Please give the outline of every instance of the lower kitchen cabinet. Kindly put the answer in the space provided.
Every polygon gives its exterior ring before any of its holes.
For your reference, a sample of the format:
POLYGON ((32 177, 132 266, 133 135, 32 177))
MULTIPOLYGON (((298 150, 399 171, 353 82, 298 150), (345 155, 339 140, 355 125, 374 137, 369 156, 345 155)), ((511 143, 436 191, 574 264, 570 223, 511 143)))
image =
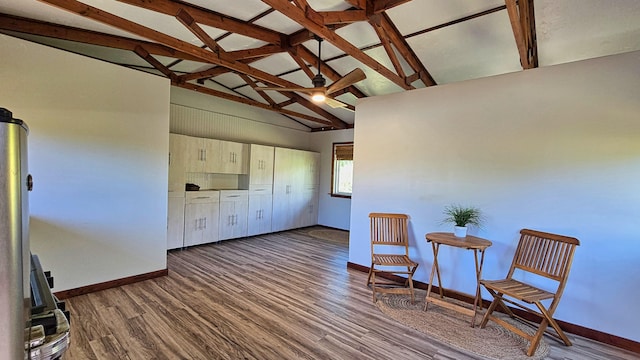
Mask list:
POLYGON ((271 185, 251 185, 249 192, 248 226, 248 236, 250 236, 272 232, 272 215, 272 202, 273 198, 271 185))
POLYGON ((247 190, 220 190, 220 216, 219 239, 222 240, 247 236, 248 228, 247 218, 248 214, 249 199, 247 190))
POLYGON ((219 241, 220 195, 219 191, 195 191, 193 192, 186 192, 185 201, 184 232, 184 246, 191 246, 219 241))

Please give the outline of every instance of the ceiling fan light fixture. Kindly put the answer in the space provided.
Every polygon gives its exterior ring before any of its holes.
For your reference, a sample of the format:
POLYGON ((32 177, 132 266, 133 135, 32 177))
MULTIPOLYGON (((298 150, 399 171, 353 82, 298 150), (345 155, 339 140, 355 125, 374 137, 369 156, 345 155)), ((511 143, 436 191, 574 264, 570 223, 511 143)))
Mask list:
POLYGON ((312 93, 312 100, 315 102, 323 102, 327 99, 326 98, 323 92, 319 91, 312 93))

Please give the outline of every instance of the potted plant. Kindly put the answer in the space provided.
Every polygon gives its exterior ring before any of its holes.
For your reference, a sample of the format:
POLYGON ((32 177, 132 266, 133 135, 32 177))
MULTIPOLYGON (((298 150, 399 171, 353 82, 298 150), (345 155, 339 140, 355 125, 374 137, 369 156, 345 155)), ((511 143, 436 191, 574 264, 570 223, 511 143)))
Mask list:
POLYGON ((466 237, 467 229, 468 225, 480 227, 482 222, 481 211, 475 207, 467 207, 459 205, 450 205, 445 208, 443 213, 447 216, 443 219, 443 223, 454 223, 454 235, 457 237, 466 237))

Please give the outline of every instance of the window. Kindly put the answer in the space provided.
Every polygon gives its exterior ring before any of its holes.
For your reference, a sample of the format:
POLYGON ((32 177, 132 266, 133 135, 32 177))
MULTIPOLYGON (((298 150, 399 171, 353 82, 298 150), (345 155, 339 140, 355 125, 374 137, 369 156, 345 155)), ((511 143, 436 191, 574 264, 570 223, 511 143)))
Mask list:
POLYGON ((353 142, 347 143, 333 143, 332 189, 331 196, 338 197, 346 197, 350 198, 352 194, 353 164, 353 142))

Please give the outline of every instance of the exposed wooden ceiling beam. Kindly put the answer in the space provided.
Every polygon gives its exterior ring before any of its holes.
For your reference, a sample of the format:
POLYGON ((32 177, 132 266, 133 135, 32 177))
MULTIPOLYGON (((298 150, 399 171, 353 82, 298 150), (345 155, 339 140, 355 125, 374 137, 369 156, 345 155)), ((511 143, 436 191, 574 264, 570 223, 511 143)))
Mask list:
POLYGON ((384 48, 398 75, 405 78, 406 76, 399 60, 395 53, 387 34, 380 23, 372 21, 370 23, 374 29, 384 48))
POLYGON ((299 24, 351 56, 382 75, 404 89, 414 89, 414 87, 405 83, 404 79, 396 74, 374 59, 363 52, 355 46, 347 41, 325 26, 317 23, 308 17, 308 7, 306 11, 294 5, 287 0, 262 0, 262 1, 299 24))
POLYGON ((230 51, 226 52, 230 57, 237 60, 259 58, 273 54, 285 52, 285 50, 280 46, 268 44, 261 47, 250 49, 230 51))
POLYGON ((134 49, 134 52, 166 76, 173 82, 177 80, 177 75, 147 52, 142 46, 139 46, 134 49))
POLYGON ((219 13, 194 6, 184 2, 180 2, 165 0, 118 0, 118 1, 168 15, 172 16, 176 16, 180 10, 184 9, 188 11, 198 23, 224 30, 230 32, 261 40, 278 46, 282 45, 282 37, 280 33, 254 24, 250 24, 228 16, 219 13))
POLYGON ((137 46, 141 46, 151 54, 193 61, 202 61, 200 58, 187 53, 181 52, 166 46, 141 40, 137 40, 114 35, 105 34, 87 30, 35 20, 27 19, 10 15, 0 14, 0 29, 41 36, 101 46, 130 51, 134 51, 137 46))
POLYGON ((299 46, 291 48, 291 50, 289 50, 289 54, 292 58, 298 65, 303 72, 311 79, 312 79, 316 76, 313 72, 300 56, 298 54, 298 49, 303 48, 300 44, 299 46))
MULTIPOLYGON (((277 106, 276 102, 265 92, 263 91, 256 91, 260 96, 272 106, 277 106)), ((244 74, 239 74, 239 75, 251 88, 255 90, 258 86, 256 85, 255 81, 248 76, 244 74)))
POLYGON ((537 45, 535 26, 535 20, 533 6, 533 0, 505 0, 505 3, 519 54, 522 68, 527 69, 538 67, 537 45))
POLYGON ((80 2, 76 0, 39 0, 88 18, 98 21, 163 44, 172 48, 192 55, 206 62, 222 66, 249 75, 254 78, 269 82, 284 87, 298 87, 299 85, 282 79, 263 71, 253 68, 246 64, 215 53, 149 28, 80 2))
POLYGON ((278 106, 273 106, 249 99, 202 86, 190 83, 177 83, 172 85, 190 90, 226 99, 232 101, 249 105, 267 110, 272 111, 306 120, 330 126, 334 125, 329 121, 282 108, 278 106))
POLYGON ((324 25, 335 24, 349 24, 355 22, 363 21, 367 21, 368 19, 366 12, 363 10, 347 10, 343 11, 317 12, 322 17, 324 25))
POLYGON ((396 49, 401 55, 426 86, 432 86, 437 84, 429 72, 420 60, 406 40, 386 13, 382 13, 371 18, 378 18, 382 27, 389 38, 389 39, 396 49))

